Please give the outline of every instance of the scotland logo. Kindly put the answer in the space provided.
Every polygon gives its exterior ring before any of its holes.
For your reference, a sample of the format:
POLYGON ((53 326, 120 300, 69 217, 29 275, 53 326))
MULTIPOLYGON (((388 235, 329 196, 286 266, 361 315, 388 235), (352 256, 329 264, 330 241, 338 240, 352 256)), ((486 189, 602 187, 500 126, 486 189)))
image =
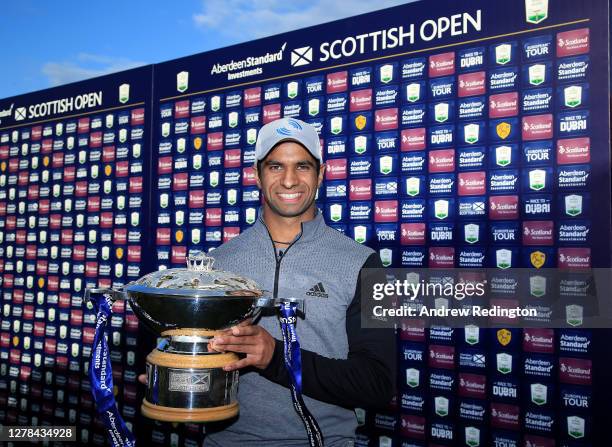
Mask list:
POLYGON ((21 121, 25 119, 27 114, 26 109, 25 107, 18 107, 15 111, 15 116, 14 114, 15 121, 21 121))

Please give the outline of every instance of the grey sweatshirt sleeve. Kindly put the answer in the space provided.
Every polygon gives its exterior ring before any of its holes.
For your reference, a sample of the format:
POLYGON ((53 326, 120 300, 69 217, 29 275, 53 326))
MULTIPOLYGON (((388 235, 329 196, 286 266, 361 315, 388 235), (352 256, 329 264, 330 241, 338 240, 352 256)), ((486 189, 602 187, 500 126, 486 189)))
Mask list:
MULTIPOLYGON (((361 327, 361 299, 360 282, 364 268, 383 268, 379 256, 373 252, 362 266, 353 299, 346 312, 346 326, 349 348, 347 359, 332 359, 307 350, 301 349, 303 393, 311 398, 349 408, 361 407, 370 408, 386 408, 395 393, 396 377, 396 337, 393 329, 367 329, 361 327)), ((276 340, 274 355, 268 367, 260 372, 262 376, 285 387, 289 387, 289 379, 284 364, 283 341, 276 340)))

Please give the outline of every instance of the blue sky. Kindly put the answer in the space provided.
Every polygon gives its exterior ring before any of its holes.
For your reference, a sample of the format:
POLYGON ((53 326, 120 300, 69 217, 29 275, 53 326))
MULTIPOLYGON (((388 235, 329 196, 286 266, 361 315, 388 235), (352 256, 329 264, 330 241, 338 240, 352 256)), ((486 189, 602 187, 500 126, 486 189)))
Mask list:
POLYGON ((345 0, 336 1, 314 0, 205 0, 126 0, 88 1, 60 0, 54 1, 8 0, 3 2, 0 17, 0 98, 29 92, 151 63, 155 63, 258 38, 409 2, 409 0, 345 0))

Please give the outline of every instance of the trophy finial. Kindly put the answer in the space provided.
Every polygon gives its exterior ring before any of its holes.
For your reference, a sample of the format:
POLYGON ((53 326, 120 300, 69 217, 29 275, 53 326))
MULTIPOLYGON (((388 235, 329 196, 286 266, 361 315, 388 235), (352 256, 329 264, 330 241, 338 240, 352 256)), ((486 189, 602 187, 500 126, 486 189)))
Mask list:
POLYGON ((199 251, 194 253, 187 256, 186 259, 187 269, 193 271, 211 271, 214 263, 214 258, 207 256, 203 251, 199 251))

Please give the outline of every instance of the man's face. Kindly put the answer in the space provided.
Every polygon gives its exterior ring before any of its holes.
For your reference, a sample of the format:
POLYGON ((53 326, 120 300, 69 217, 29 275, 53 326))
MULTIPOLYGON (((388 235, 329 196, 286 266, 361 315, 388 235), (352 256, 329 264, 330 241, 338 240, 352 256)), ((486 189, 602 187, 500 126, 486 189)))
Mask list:
POLYGON ((317 172, 315 159, 311 155, 302 145, 294 142, 283 142, 274 148, 267 156, 261 164, 261 172, 257 172, 257 183, 264 195, 265 203, 274 213, 283 217, 297 217, 308 211, 314 204, 317 189, 323 179, 324 165, 317 172))

